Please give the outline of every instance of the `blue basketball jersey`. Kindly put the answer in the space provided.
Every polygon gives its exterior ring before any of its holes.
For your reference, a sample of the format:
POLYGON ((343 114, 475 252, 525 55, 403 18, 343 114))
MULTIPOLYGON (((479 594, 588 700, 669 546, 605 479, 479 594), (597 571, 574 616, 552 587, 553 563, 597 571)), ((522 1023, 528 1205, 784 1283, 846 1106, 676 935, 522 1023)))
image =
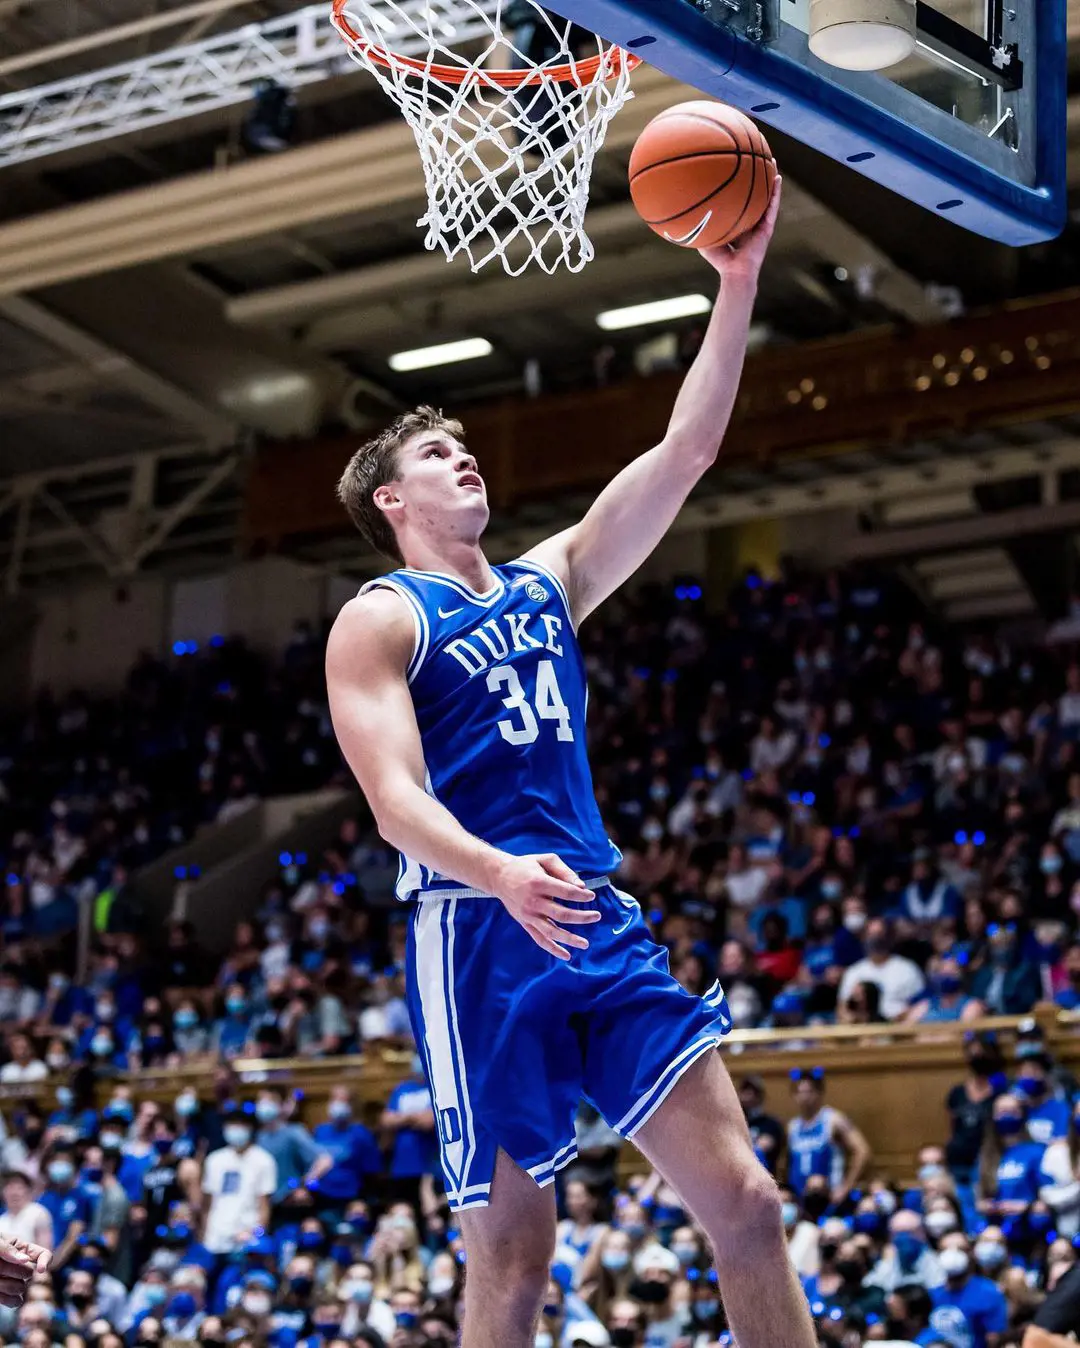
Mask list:
POLYGON ((824 1176, 833 1186, 843 1178, 843 1153, 833 1140, 834 1114, 830 1106, 824 1106, 813 1119, 806 1121, 797 1116, 788 1122, 789 1184, 795 1193, 801 1197, 807 1180, 812 1176, 824 1176))
MULTIPOLYGON (((405 600, 413 617, 415 644, 407 673, 427 767, 426 789, 470 832, 495 847, 515 855, 552 851, 586 880, 615 871, 622 857, 605 833, 595 799, 586 750, 586 672, 563 585, 553 573, 530 559, 494 567, 494 586, 484 594, 477 593, 454 577, 404 567, 365 586, 390 588, 405 600)), ((471 894, 457 878, 441 875, 402 854, 396 891, 398 899, 471 894)))

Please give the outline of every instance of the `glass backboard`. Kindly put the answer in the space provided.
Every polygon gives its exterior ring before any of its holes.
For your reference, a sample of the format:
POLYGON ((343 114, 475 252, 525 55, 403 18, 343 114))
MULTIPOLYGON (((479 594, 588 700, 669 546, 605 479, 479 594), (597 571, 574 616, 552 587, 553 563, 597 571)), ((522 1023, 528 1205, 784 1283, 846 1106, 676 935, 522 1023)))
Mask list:
POLYGON ((917 0, 917 45, 912 56, 882 72, 849 72, 821 62, 809 51, 810 0, 543 0, 549 8, 632 51, 666 73, 739 108, 969 230, 1018 247, 1053 237, 1061 231, 1066 217, 1066 138, 1067 0, 917 0))

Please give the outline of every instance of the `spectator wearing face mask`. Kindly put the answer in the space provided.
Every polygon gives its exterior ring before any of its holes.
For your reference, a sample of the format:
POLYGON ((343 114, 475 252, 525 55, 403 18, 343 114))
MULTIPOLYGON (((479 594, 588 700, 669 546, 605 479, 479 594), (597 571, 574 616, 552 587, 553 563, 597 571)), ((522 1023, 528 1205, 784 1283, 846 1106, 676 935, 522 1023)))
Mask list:
POLYGON ((628 1298, 614 1302, 611 1307, 606 1325, 612 1348, 643 1348, 646 1328, 646 1317, 643 1307, 635 1300, 628 1298))
POLYGON ((843 1202, 862 1174, 871 1156, 869 1145, 861 1133, 843 1113, 825 1104, 825 1077, 822 1068, 792 1070, 792 1086, 797 1114, 788 1124, 787 1138, 788 1156, 788 1182, 798 1197, 803 1195, 808 1181, 812 1176, 821 1176, 828 1182, 832 1204, 838 1205, 843 1202))
POLYGON ((962 1314, 970 1328, 970 1348, 995 1348, 999 1338, 1006 1331, 1008 1320, 1005 1296, 991 1280, 973 1271, 970 1239, 962 1232, 953 1232, 943 1238, 939 1257, 946 1276, 945 1283, 931 1291, 935 1312, 945 1308, 953 1308, 962 1314))
POLYGON ((352 1340, 365 1325, 374 1330, 389 1342, 396 1329, 396 1320, 388 1302, 376 1297, 373 1265, 359 1260, 348 1268, 338 1288, 338 1294, 344 1306, 342 1333, 352 1340))
POLYGON ((260 1147, 253 1144, 253 1130, 250 1122, 242 1116, 232 1116, 224 1125, 225 1146, 207 1156, 202 1179, 202 1189, 208 1200, 205 1209, 201 1243, 213 1254, 224 1255, 238 1250, 256 1228, 268 1229, 270 1222, 270 1198, 277 1188, 276 1166, 272 1156, 260 1147))
POLYGON ((74 1153, 68 1148, 56 1148, 46 1164, 46 1183, 39 1201, 48 1212, 52 1221, 54 1240, 53 1268, 58 1269, 65 1267, 79 1239, 87 1228, 91 1217, 91 1202, 79 1185, 74 1153))
POLYGON ((209 1052, 210 1034, 203 1022, 197 1003, 191 998, 184 998, 177 1003, 172 1015, 172 1034, 175 1050, 183 1060, 201 1057, 209 1052))
POLYGON ((383 1171, 382 1157, 372 1132, 354 1118, 350 1093, 348 1087, 333 1087, 327 1106, 327 1121, 316 1125, 311 1136, 322 1154, 330 1158, 331 1164, 319 1178, 319 1193, 322 1200, 341 1206, 362 1197, 371 1177, 383 1171))
POLYGON ((161 1320, 165 1335, 170 1339, 191 1340, 197 1338, 199 1330, 205 1319, 206 1276, 201 1269, 193 1267, 181 1267, 174 1274, 169 1287, 169 1295, 162 1310, 161 1320))
POLYGON ((583 1259, 579 1275, 579 1288, 581 1296, 600 1320, 606 1322, 610 1308, 616 1301, 627 1297, 633 1276, 631 1240, 624 1230, 609 1227, 604 1229, 583 1259))
POLYGON ((1045 1147, 1026 1138, 1023 1104, 1014 1094, 1002 1094, 996 1099, 993 1106, 993 1127, 986 1133, 980 1164, 978 1210, 987 1217, 1000 1219, 1021 1214, 1037 1199, 1041 1185, 1045 1182, 1042 1172, 1045 1147))
POLYGON ((303 1123, 285 1119, 285 1096, 280 1089, 269 1087, 259 1092, 255 1107, 255 1115, 260 1126, 256 1135, 256 1143, 273 1157, 277 1170, 277 1187, 273 1197, 273 1203, 280 1203, 290 1191, 298 1186, 312 1187, 331 1169, 333 1162, 330 1154, 321 1149, 303 1123))
MULTIPOLYGON (((820 1228, 804 1216, 793 1191, 785 1186, 780 1189, 782 1204, 781 1215, 789 1256, 798 1275, 804 1279, 817 1273, 820 1266, 819 1244, 820 1228)), ((827 1192, 824 1196, 827 1206, 827 1192)))
POLYGON ((881 1012, 889 1020, 896 1020, 902 1017, 925 987, 925 980, 917 964, 892 952, 892 939, 889 924, 882 919, 873 919, 866 924, 864 945, 867 953, 865 958, 857 961, 846 969, 840 984, 839 1000, 846 1003, 858 983, 869 982, 876 984, 881 992, 881 1012))
POLYGON ((150 1267, 144 1270, 140 1278, 133 1286, 121 1317, 117 1322, 117 1328, 126 1333, 139 1320, 146 1315, 158 1313, 164 1305, 168 1295, 167 1277, 161 1269, 150 1267))
POLYGON ((970 994, 985 1005, 989 1015, 1022 1015, 1028 1012, 1041 997, 1041 983, 1038 968, 1023 956, 1020 949, 1017 925, 1012 921, 991 923, 987 930, 990 959, 973 975, 970 994))
POLYGON ((880 1259, 867 1278, 868 1284, 878 1287, 888 1293, 905 1284, 917 1284, 930 1289, 940 1285, 946 1280, 939 1257, 929 1248, 922 1219, 917 1212, 905 1208, 896 1212, 889 1220, 889 1240, 880 1259))
POLYGON ((227 1057, 240 1056, 249 1044, 252 1026, 249 1001, 243 985, 234 982, 226 989, 223 1006, 223 1014, 215 1023, 210 1035, 210 1050, 216 1055, 227 1057))
POLYGON ((975 1182, 984 1136, 991 1123, 994 1100, 1005 1086, 1004 1061, 994 1037, 969 1035, 965 1040, 964 1052, 968 1070, 963 1081, 951 1088, 946 1098, 946 1108, 949 1114, 951 1133, 946 1146, 946 1157, 949 1170, 959 1186, 970 1186, 975 1182))
POLYGON ((965 994, 963 972, 959 959, 949 956, 932 958, 928 967, 929 977, 927 990, 929 995, 914 1003, 902 1019, 910 1023, 945 1023, 968 1022, 985 1014, 985 1009, 979 1001, 965 994))

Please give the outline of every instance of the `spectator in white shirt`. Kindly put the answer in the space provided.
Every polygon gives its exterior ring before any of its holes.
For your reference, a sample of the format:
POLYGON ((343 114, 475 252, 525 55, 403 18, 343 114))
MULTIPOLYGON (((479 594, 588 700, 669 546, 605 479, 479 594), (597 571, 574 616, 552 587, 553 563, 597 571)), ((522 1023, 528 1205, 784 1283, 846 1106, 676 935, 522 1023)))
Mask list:
POLYGON ((23 1240, 51 1250, 54 1243, 54 1231, 51 1215, 43 1205, 32 1200, 33 1184, 29 1176, 20 1171, 11 1170, 5 1175, 2 1187, 4 1209, 0 1216, 0 1236, 23 1240))
POLYGON ((270 1199, 277 1187, 277 1166, 272 1156, 262 1148, 252 1144, 253 1131, 251 1122, 242 1116, 233 1116, 224 1126, 225 1147, 208 1154, 204 1170, 202 1188, 210 1200, 206 1209, 203 1243, 210 1252, 217 1254, 231 1254, 243 1245, 256 1228, 268 1229, 270 1220, 270 1199))
POLYGON ((797 737, 790 729, 779 730, 776 721, 770 715, 762 718, 758 735, 752 740, 750 748, 750 766, 755 775, 782 768, 793 755, 797 746, 797 737))
POLYGON ((0 1068, 0 1084, 15 1084, 44 1080, 48 1074, 47 1065, 40 1059, 34 1057, 30 1040, 24 1035, 14 1035, 10 1041, 11 1060, 0 1068))
POLYGON ((918 966, 911 961, 892 952, 891 932, 888 923, 882 919, 873 919, 866 925, 865 946, 868 956, 848 967, 842 979, 838 999, 839 1004, 845 1004, 860 983, 869 982, 877 985, 881 993, 880 1010, 888 1020, 895 1020, 904 1014, 925 987, 925 979, 918 966))

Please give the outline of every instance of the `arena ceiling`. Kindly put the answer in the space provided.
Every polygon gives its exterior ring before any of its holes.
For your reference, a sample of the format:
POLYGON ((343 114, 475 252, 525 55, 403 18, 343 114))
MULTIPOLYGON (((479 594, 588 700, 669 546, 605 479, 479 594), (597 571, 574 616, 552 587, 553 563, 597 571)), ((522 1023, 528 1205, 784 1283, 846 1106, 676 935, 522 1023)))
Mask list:
MULTIPOLYGON (((649 117, 692 92, 646 67, 635 76, 636 97, 614 123, 594 174, 590 227, 598 258, 580 275, 480 273, 425 252, 415 222, 422 209, 422 178, 410 134, 368 78, 297 23, 293 54, 308 44, 311 63, 298 88, 300 112, 292 149, 245 159, 237 134, 250 102, 206 105, 193 115, 134 130, 136 111, 100 140, 23 158, 12 150, 12 107, 58 108, 65 82, 128 63, 153 63, 162 54, 276 19, 289 26, 299 12, 274 0, 187 0, 182 4, 106 0, 0 0, 0 509, 0 569, 44 526, 67 538, 100 511, 125 530, 139 508, 176 550, 227 549, 235 538, 236 470, 257 438, 299 438, 342 424, 360 432, 392 408, 424 396, 452 407, 524 390, 528 368, 550 389, 583 382, 609 338, 595 326, 600 309, 710 287, 711 277, 694 254, 665 245, 641 226, 627 200, 626 164, 634 139, 649 117), (492 356, 415 375, 392 374, 386 361, 391 352, 466 335, 488 337, 492 356), (80 506, 65 496, 91 465, 115 464, 114 489, 90 488, 80 506), (133 464, 146 454, 156 466, 140 477, 133 464)), ((1019 253, 977 240, 867 184, 804 148, 773 137, 786 179, 785 209, 762 282, 754 340, 792 342, 885 322, 938 321, 956 309, 1080 282, 1077 223, 1056 243, 1019 253)), ((630 365, 655 334, 643 329, 613 341, 615 362, 630 365)), ((1070 175, 1080 187, 1080 94, 1071 107, 1070 175)), ((1080 70, 1080 0, 1070 4, 1070 44, 1080 70)))

